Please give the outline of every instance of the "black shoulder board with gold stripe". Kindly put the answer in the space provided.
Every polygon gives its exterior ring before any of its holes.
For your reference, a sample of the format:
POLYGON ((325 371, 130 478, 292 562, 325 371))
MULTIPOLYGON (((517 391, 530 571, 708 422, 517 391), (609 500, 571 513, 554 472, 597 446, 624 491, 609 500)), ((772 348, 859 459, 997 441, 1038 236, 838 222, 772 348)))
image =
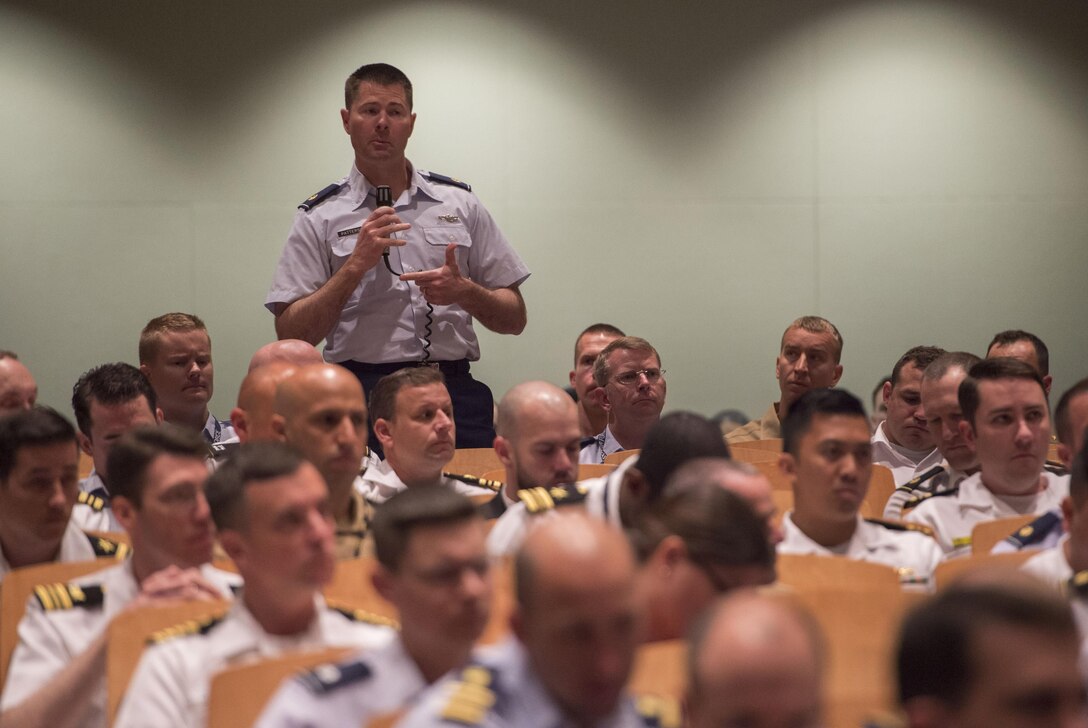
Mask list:
POLYGON ((923 524, 875 518, 866 518, 865 521, 872 524, 877 525, 890 530, 904 532, 917 532, 929 536, 935 536, 932 528, 923 524))
POLYGON ((343 604, 333 603, 329 602, 326 606, 352 621, 371 625, 390 627, 395 629, 399 629, 399 623, 395 620, 381 615, 361 609, 357 609, 343 604))
POLYGON ((339 688, 369 679, 373 674, 371 668, 365 663, 357 660, 337 664, 327 663, 315 667, 298 676, 298 681, 311 692, 318 695, 329 693, 339 688))
POLYGON ((340 190, 344 184, 343 182, 337 182, 329 185, 312 195, 298 205, 298 209, 309 211, 340 190))
POLYGON ((192 619, 153 633, 148 637, 147 644, 160 644, 181 637, 200 634, 204 635, 208 633, 224 620, 225 615, 218 615, 199 619, 192 619))
POLYGON ((1068 475, 1069 471, 1062 462, 1049 460, 1044 463, 1044 469, 1052 474, 1060 476, 1068 475))
POLYGON ((1018 529, 1004 540, 1019 550, 1040 544, 1046 540, 1047 536, 1057 528, 1061 528, 1063 523, 1061 514, 1057 511, 1049 511, 1018 529))
POLYGON ((586 491, 583 485, 577 484, 567 484, 548 487, 539 487, 518 490, 518 498, 524 503, 528 513, 535 514, 546 512, 560 505, 575 504, 583 502, 586 497, 586 491))
POLYGON ((635 707, 643 725, 652 728, 679 728, 683 723, 681 706, 675 699, 650 695, 636 697, 635 707))
POLYGON ((103 537, 84 533, 89 540, 96 557, 113 557, 119 559, 124 559, 129 555, 130 547, 126 544, 103 537))
POLYGON ((455 186, 463 189, 467 191, 471 191, 471 185, 463 181, 444 175, 429 171, 421 171, 420 174, 427 179, 434 182, 444 184, 455 186))
POLYGON ((72 609, 77 607, 92 608, 102 606, 104 593, 101 587, 96 585, 82 586, 60 582, 62 583, 42 584, 35 586, 33 594, 43 608, 47 611, 72 609))
POLYGON ((487 714, 498 702, 496 673, 490 668, 477 664, 470 664, 462 669, 454 681, 448 700, 441 710, 442 720, 469 726, 482 724, 487 714))
POLYGON ((476 476, 465 474, 457 474, 444 472, 443 476, 450 479, 497 493, 502 489, 503 485, 501 481, 480 478, 476 476))
POLYGON ((1081 597, 1088 596, 1088 571, 1080 571, 1070 578, 1068 584, 1069 592, 1074 595, 1081 597))
MULTIPOLYGON (((900 486, 895 490, 904 491, 913 491, 918 489, 925 483, 945 471, 943 466, 938 465, 923 473, 900 486)), ((927 492, 932 492, 932 487, 923 489, 927 492)))
POLYGON ((950 489, 936 493, 930 492, 925 492, 918 496, 907 501, 903 506, 903 510, 911 509, 931 498, 953 496, 957 495, 959 490, 959 485, 950 489))
POLYGON ((80 491, 77 496, 77 503, 88 506, 95 512, 100 512, 104 510, 107 504, 103 498, 84 491, 80 491))

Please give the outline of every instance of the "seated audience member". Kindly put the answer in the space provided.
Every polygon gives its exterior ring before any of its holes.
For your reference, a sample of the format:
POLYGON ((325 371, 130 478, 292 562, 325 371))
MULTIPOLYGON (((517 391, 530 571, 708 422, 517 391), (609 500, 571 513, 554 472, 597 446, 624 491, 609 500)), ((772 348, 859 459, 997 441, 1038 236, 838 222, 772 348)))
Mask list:
POLYGON ((367 445, 367 411, 362 388, 357 378, 344 368, 333 364, 315 364, 302 367, 283 380, 277 387, 271 427, 276 439, 289 445, 316 467, 328 489, 328 500, 335 526, 336 555, 338 559, 355 558, 363 553, 371 512, 359 488, 359 475, 367 445))
POLYGON ((683 489, 694 483, 705 481, 712 483, 741 497, 749 504, 764 524, 772 548, 782 541, 783 533, 777 519, 777 509, 773 499, 772 486, 768 478, 752 465, 719 457, 701 457, 687 462, 678 468, 666 484, 665 495, 669 494, 675 489, 683 489))
POLYGON ((923 372, 944 350, 935 347, 919 346, 907 351, 895 364, 890 381, 884 385, 882 394, 887 410, 885 419, 872 435, 873 463, 891 469, 895 483, 899 486, 930 470, 940 462, 941 454, 935 446, 934 437, 927 426, 921 393, 923 372))
POLYGON ((626 335, 619 328, 606 323, 597 323, 586 328, 576 339, 574 355, 574 369, 569 372, 570 386, 574 391, 578 409, 580 430, 583 437, 592 438, 604 431, 608 423, 608 414, 601 406, 596 391, 598 387, 594 379, 594 371, 596 360, 601 351, 611 342, 626 335))
POLYGON ((825 648, 820 629, 811 616, 783 600, 744 590, 720 599, 697 623, 689 639, 689 685, 686 703, 690 728, 719 728, 726 726, 817 728, 823 725, 825 648))
POLYGON ((258 728, 293 728, 365 724, 370 718, 405 707, 425 688, 467 660, 488 619, 491 593, 490 567, 486 552, 484 523, 469 499, 446 488, 426 486, 397 493, 376 512, 373 529, 379 567, 372 580, 379 593, 397 608, 400 625, 396 638, 385 647, 369 650, 336 665, 322 665, 285 684, 269 704, 257 724, 258 728))
POLYGON ((1038 589, 993 584, 975 585, 964 583, 946 588, 911 612, 903 622, 896 653, 898 694, 909 728, 1048 726, 1069 728, 1085 726, 1085 690, 1077 666, 1079 637, 1068 605, 1038 589))
MULTIPOLYGON (((1054 412, 1054 420, 1059 442, 1057 447, 1059 463, 1048 462, 1045 467, 1049 473, 1060 474, 1072 468, 1073 455, 1083 447, 1088 426, 1088 379, 1083 379, 1063 394, 1054 412)), ((1063 516, 1064 505, 1062 509, 1051 509, 1015 532, 994 547, 993 552, 998 553, 1015 551, 1048 549, 1055 546, 1064 533, 1066 520, 1063 516)))
POLYGON ((494 556, 509 556, 515 553, 533 524, 533 520, 550 513, 558 506, 583 505, 591 515, 602 518, 621 530, 632 525, 642 510, 657 501, 669 476, 684 463, 699 457, 728 457, 729 453, 718 428, 701 415, 685 412, 673 412, 660 419, 651 430, 639 455, 630 457, 607 476, 552 488, 521 488, 518 495, 520 502, 511 506, 498 520, 488 536, 488 551, 494 556))
POLYGON ((0 418, 0 580, 11 569, 51 562, 80 562, 107 556, 123 556, 127 549, 112 541, 84 533, 70 517, 78 496, 78 448, 75 428, 51 408, 37 407, 0 418))
POLYGON ((38 391, 37 385, 31 373, 14 352, 4 350, 0 350, 0 416, 32 408, 36 402, 38 391))
POLYGON ((951 490, 967 477, 978 471, 978 460, 973 450, 968 446, 960 426, 963 416, 958 397, 959 386, 970 368, 981 359, 967 352, 946 352, 938 357, 925 368, 921 385, 922 406, 925 420, 942 459, 939 464, 917 474, 910 480, 898 487, 887 503, 883 515, 889 519, 901 520, 904 503, 916 502, 926 495, 951 490))
POLYGON ((300 367, 312 364, 319 364, 324 362, 322 355, 314 346, 307 342, 299 339, 284 339, 268 343, 259 348, 253 355, 249 363, 247 372, 251 372, 266 365, 278 362, 290 364, 296 367, 300 367))
POLYGON ((280 384, 296 372, 300 366, 284 361, 277 360, 269 362, 257 368, 250 370, 242 381, 239 389, 236 406, 230 413, 230 420, 240 443, 263 441, 273 441, 277 439, 272 423, 275 412, 276 393, 280 384))
POLYGON ((779 401, 773 403, 762 417, 732 431, 726 438, 730 445, 757 440, 782 438, 781 422, 794 401, 810 389, 835 387, 844 370, 840 363, 844 339, 835 326, 825 319, 817 316, 805 316, 792 321, 783 334, 775 364, 775 373, 780 389, 779 401))
POLYGON ((219 533, 221 545, 234 562, 246 585, 226 616, 188 629, 167 630, 144 652, 121 705, 115 727, 150 726, 165 728, 204 725, 211 676, 221 669, 294 651, 336 647, 379 647, 393 639, 392 629, 359 622, 325 604, 320 592, 333 576, 335 561, 332 519, 328 491, 316 468, 279 443, 257 443, 241 446, 207 481, 205 495, 219 533))
POLYGON ((429 367, 409 367, 380 378, 370 396, 370 416, 374 433, 382 445, 384 460, 366 471, 360 482, 361 491, 369 502, 379 504, 406 488, 427 485, 443 485, 466 495, 477 496, 494 495, 496 489, 473 476, 452 474, 442 471, 455 454, 456 431, 452 401, 441 370, 429 367))
POLYGON ((119 531, 120 527, 113 515, 111 507, 107 460, 113 445, 123 434, 137 427, 160 424, 163 413, 158 409, 155 392, 146 378, 139 370, 128 364, 118 362, 99 366, 83 374, 73 388, 72 405, 79 431, 77 435, 80 447, 93 461, 94 467, 91 473, 78 484, 80 492, 72 517, 84 529, 95 531, 119 531))
POLYGON ((1024 330, 1008 330, 996 334, 988 346, 986 358, 1006 357, 1020 360, 1028 364, 1037 371, 1042 379, 1045 392, 1049 395, 1053 378, 1049 373, 1049 355, 1048 346, 1037 336, 1024 330))
POLYGON ((780 467, 791 483, 794 495, 794 508, 783 519, 784 540, 778 545, 778 554, 810 554, 835 555, 896 567, 903 583, 927 583, 942 557, 940 548, 930 537, 899 525, 862 519, 859 511, 868 491, 872 468, 868 421, 861 402, 847 391, 821 388, 806 393, 793 404, 783 426, 784 451, 780 457, 780 467))
POLYGON ((131 539, 132 557, 121 564, 71 582, 41 586, 29 600, 2 695, 0 724, 21 726, 106 726, 106 630, 113 617, 127 609, 193 599, 230 599, 232 588, 242 584, 238 576, 211 567, 214 527, 203 491, 208 474, 205 441, 196 432, 169 426, 136 428, 113 443, 109 460, 115 512, 131 539))
POLYGON ((666 383, 659 354, 649 342, 637 337, 622 337, 611 342, 599 354, 594 366, 594 381, 598 388, 594 393, 601 407, 607 414, 607 425, 580 452, 580 463, 603 463, 605 458, 614 452, 641 448, 649 431, 659 419, 666 399, 666 383))
POLYGON ((572 483, 577 480, 580 433, 578 422, 578 407, 564 391, 547 382, 533 381, 517 385, 509 390, 499 403, 494 448, 505 470, 503 485, 499 493, 480 508, 487 519, 499 518, 509 506, 517 503, 520 489, 545 488, 572 483))
POLYGON ((709 419, 718 425, 724 436, 746 423, 750 420, 741 410, 733 409, 721 410, 709 419))
POLYGON ((138 351, 141 371, 148 379, 155 391, 166 422, 201 432, 207 441, 212 444, 236 440, 235 433, 229 421, 218 420, 207 410, 214 391, 214 375, 210 338, 204 322, 195 315, 183 313, 168 313, 150 320, 141 332, 138 351))
POLYGON ((639 562, 639 591, 647 611, 646 642, 685 637, 696 618, 707 608, 716 596, 741 587, 771 584, 775 581, 775 554, 764 522, 742 497, 707 479, 696 478, 684 472, 686 465, 670 479, 660 500, 641 514, 633 528, 627 530, 639 562))
POLYGON ((970 550, 972 528, 981 522, 1017 515, 1040 514, 1057 507, 1068 493, 1068 477, 1055 475, 1044 470, 1051 429, 1047 400, 1042 381, 1035 369, 1020 361, 1007 358, 985 359, 973 366, 959 387, 959 399, 964 419, 961 425, 969 446, 976 452, 981 471, 963 480, 957 488, 926 497, 906 516, 906 520, 930 526, 946 553, 964 554, 970 550))
POLYGON ((1064 593, 1074 575, 1088 570, 1088 447, 1084 447, 1074 460, 1070 469, 1069 493, 1061 503, 1061 516, 1065 524, 1062 535, 1054 546, 1042 550, 1022 565, 1022 570, 1041 580, 1057 591, 1064 593))
POLYGON ((656 724, 639 714, 624 689, 640 640, 641 608, 637 593, 634 559, 623 535, 602 522, 579 514, 566 514, 550 520, 530 534, 516 561, 516 608, 510 620, 514 636, 492 650, 478 652, 466 665, 427 690, 399 726, 406 728, 473 725, 502 726, 566 726, 623 728, 656 724))
POLYGON ((887 405, 883 398, 884 385, 891 382, 891 375, 883 377, 878 383, 871 394, 871 412, 870 417, 871 427, 874 433, 887 416, 887 405))

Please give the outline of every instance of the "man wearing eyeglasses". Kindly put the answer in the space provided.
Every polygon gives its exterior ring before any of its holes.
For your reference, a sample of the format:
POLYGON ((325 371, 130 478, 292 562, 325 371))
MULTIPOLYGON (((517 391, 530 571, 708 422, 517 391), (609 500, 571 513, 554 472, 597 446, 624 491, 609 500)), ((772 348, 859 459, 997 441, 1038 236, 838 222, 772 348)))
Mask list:
POLYGON ((666 384, 659 354, 649 342, 642 338, 630 336, 618 338, 602 350, 594 366, 594 379, 599 389, 594 393, 601 407, 608 414, 608 423, 603 431, 581 450, 579 463, 603 463, 605 458, 614 452, 641 448, 649 431, 658 420, 665 403, 666 384))

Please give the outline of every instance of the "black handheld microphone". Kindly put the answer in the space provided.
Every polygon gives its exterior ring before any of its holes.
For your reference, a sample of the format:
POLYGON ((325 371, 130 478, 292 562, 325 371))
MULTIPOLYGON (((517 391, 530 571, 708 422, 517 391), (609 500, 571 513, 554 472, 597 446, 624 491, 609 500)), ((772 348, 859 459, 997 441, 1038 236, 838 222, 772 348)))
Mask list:
MULTIPOLYGON (((378 185, 375 191, 377 207, 392 207, 393 203, 391 193, 391 188, 386 185, 378 185)), ((385 265, 390 272, 395 274, 389 261, 389 248, 388 246, 383 249, 382 255, 385 265)))

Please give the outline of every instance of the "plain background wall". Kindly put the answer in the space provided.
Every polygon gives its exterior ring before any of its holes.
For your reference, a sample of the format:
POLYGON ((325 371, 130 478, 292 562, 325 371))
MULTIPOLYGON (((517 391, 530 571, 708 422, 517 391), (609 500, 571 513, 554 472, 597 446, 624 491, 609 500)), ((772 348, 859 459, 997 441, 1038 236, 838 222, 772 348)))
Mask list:
POLYGON ((418 121, 408 154, 418 166, 469 180, 534 272, 524 288, 530 325, 520 338, 482 333, 483 360, 474 369, 500 395, 515 382, 538 377, 565 384, 575 334, 590 322, 609 321, 654 342, 669 372, 669 406, 711 413, 730 405, 757 416, 777 394, 772 366, 782 329, 796 316, 814 312, 834 320, 846 337, 844 385, 864 397, 904 350, 921 342, 982 352, 993 332, 1027 327, 1050 343, 1057 393, 1088 372, 1085 278, 1088 251, 1088 3, 1073 0, 1040 2, 604 2, 156 2, 130 0, 90 3, 51 0, 0 4, 0 307, 0 348, 15 349, 40 380, 40 401, 67 409, 71 385, 83 370, 107 360, 135 361, 137 333, 149 318, 172 309, 196 312, 212 332, 217 376, 213 412, 226 417, 252 350, 275 337, 262 301, 298 201, 348 172, 352 154, 338 117, 344 77, 361 63, 383 60, 402 67, 415 82, 418 121))

